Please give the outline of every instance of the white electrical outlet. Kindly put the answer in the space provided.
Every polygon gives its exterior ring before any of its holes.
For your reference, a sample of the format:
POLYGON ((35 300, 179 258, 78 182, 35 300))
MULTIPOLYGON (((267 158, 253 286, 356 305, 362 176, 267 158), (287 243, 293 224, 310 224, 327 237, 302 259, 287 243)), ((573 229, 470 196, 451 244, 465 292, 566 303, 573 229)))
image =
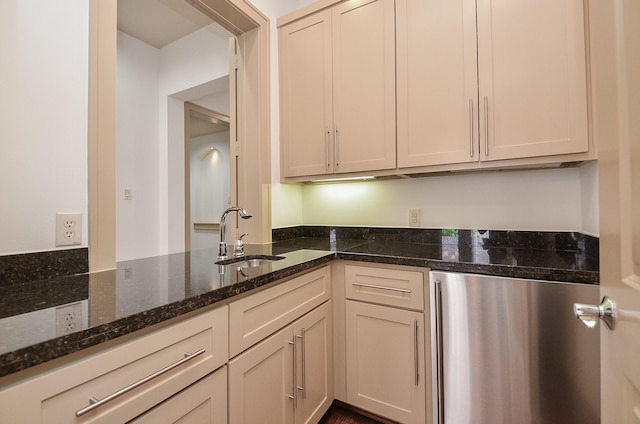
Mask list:
POLYGON ((409 226, 412 227, 419 227, 420 225, 420 209, 416 208, 413 208, 409 209, 409 226))
POLYGON ((64 305, 56 308, 56 335, 59 336, 65 335, 82 329, 82 302, 76 302, 76 303, 64 305))
POLYGON ((56 246, 80 245, 82 241, 82 214, 78 213, 56 213, 56 246))

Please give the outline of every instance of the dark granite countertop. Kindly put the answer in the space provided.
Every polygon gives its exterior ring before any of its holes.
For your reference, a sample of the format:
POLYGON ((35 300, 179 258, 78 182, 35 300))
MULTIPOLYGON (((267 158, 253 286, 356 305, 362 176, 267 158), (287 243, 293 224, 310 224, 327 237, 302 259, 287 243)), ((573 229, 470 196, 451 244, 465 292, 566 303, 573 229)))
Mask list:
POLYGON ((469 230, 440 230, 340 227, 296 227, 295 230, 274 230, 274 241, 272 249, 274 253, 307 248, 334 251, 339 259, 425 267, 435 270, 471 273, 509 277, 593 284, 599 283, 599 244, 597 238, 574 232, 536 232, 469 230))
POLYGON ((0 286, 0 378, 67 355, 228 299, 270 283, 328 263, 335 258, 350 260, 427 267, 440 270, 580 283, 598 284, 597 241, 578 233, 525 233, 467 230, 431 230, 419 232, 400 229, 354 229, 339 227, 308 227, 299 232, 274 232, 274 243, 265 246, 247 245, 246 254, 282 255, 286 258, 257 268, 219 267, 216 263, 216 251, 209 249, 123 262, 113 271, 54 278, 42 281, 0 286), (78 302, 82 310, 82 329, 62 336, 56 334, 56 307, 78 302))

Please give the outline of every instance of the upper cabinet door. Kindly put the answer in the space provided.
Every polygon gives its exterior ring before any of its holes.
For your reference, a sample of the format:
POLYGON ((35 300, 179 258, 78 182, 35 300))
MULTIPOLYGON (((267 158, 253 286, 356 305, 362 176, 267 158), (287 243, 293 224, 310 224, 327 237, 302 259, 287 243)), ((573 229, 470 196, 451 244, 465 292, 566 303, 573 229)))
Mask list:
POLYGON ((397 38, 397 94, 398 168, 469 162, 478 160, 476 21, 475 0, 396 0, 397 38))
POLYGON ((289 177, 324 174, 333 172, 332 115, 332 80, 331 11, 327 10, 309 16, 280 28, 279 32, 280 50, 281 125, 282 171, 284 177, 289 177))
POLYGON ((334 123, 333 133, 336 150, 334 168, 337 173, 392 169, 396 168, 395 105, 395 39, 394 0, 352 0, 338 5, 332 8, 333 29, 334 123))
POLYGON ((583 152, 588 151, 588 142, 584 16, 583 0, 512 0, 506 1, 478 0, 478 35, 481 160, 495 160, 583 152))

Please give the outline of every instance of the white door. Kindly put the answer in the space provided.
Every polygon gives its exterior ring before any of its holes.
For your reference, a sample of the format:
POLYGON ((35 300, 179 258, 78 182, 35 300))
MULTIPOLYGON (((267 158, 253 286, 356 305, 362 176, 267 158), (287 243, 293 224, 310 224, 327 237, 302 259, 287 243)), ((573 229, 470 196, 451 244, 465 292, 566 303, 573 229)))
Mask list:
POLYGON ((599 154, 600 206, 601 295, 610 297, 617 305, 617 319, 615 329, 611 331, 601 324, 601 372, 602 424, 625 424, 640 423, 640 0, 590 0, 590 37, 592 60, 594 135, 597 139, 599 154))

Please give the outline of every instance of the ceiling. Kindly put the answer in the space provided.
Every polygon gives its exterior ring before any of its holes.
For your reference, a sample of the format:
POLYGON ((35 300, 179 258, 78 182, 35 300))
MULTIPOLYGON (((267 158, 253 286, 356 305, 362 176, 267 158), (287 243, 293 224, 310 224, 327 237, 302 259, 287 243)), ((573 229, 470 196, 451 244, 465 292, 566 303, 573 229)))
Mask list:
POLYGON ((190 113, 190 120, 189 133, 192 138, 200 136, 229 130, 229 123, 204 115, 192 110, 190 113))
MULTIPOLYGON (((202 28, 215 22, 192 6, 185 0, 118 0, 117 11, 118 30, 159 49, 202 28)), ((212 118, 192 112, 190 131, 190 136, 195 137, 227 130, 229 127, 228 123, 217 121, 212 118)))
POLYGON ((183 0, 118 0, 118 17, 118 30, 138 39, 156 48, 160 48, 214 22, 208 17, 183 0))

